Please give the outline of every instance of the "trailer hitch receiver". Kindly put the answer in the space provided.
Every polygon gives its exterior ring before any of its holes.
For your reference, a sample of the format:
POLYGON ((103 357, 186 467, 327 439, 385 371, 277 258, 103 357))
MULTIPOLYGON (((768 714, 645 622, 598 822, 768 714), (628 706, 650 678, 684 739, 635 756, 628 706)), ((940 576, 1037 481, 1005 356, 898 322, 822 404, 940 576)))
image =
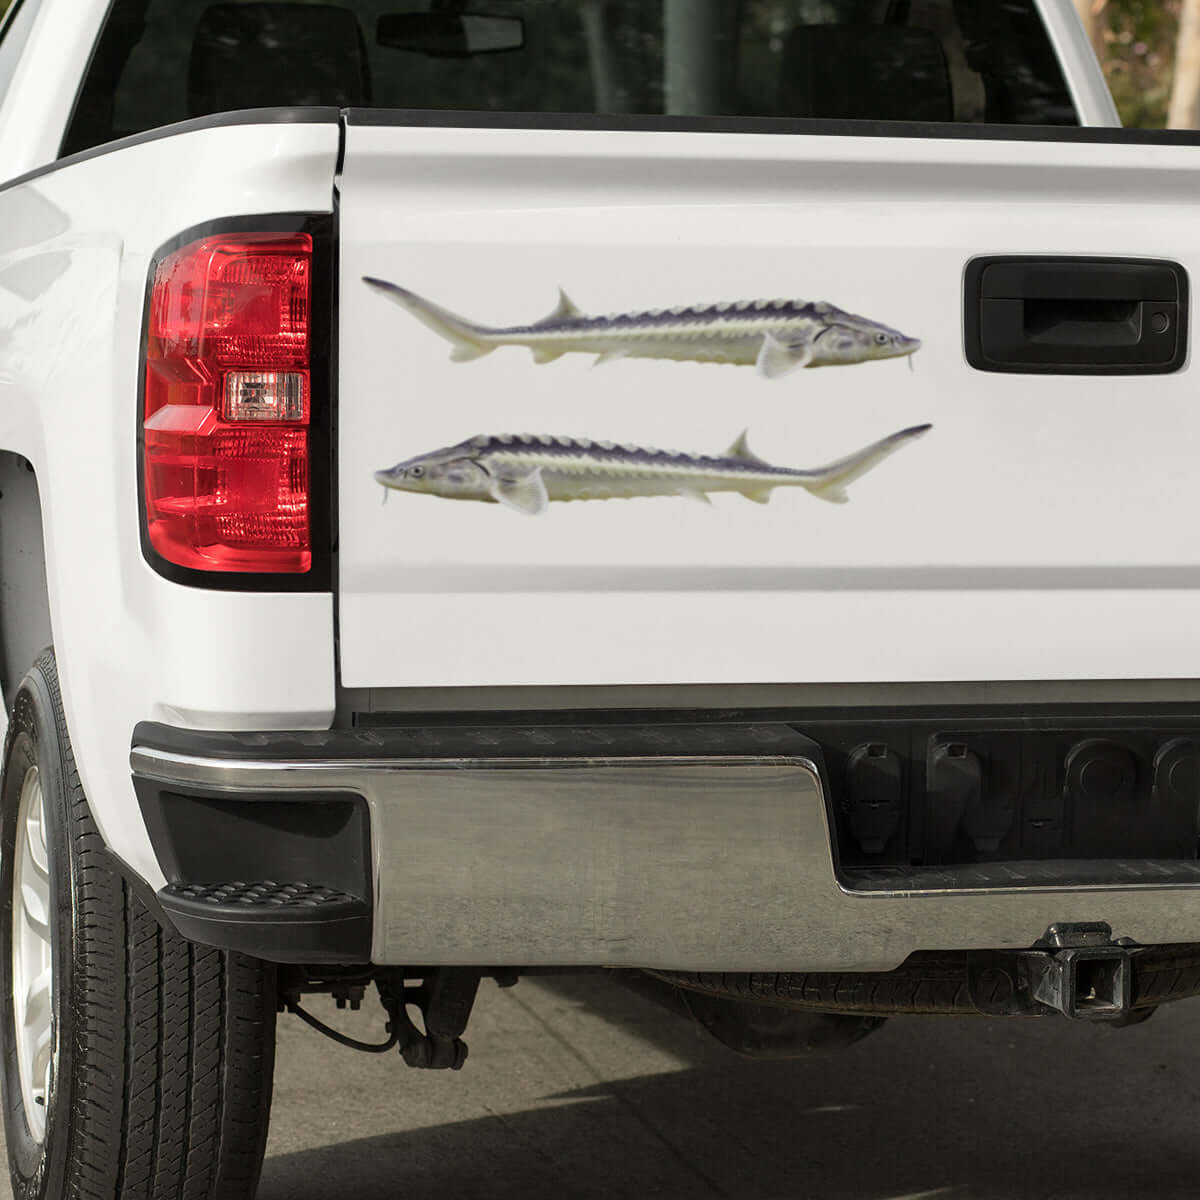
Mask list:
POLYGON ((1077 1020, 1108 1021, 1127 1017, 1132 1007, 1133 960, 1138 948, 1112 940, 1112 930, 1106 923, 1083 925, 1057 925, 1050 928, 1041 943, 1052 952, 1034 963, 1033 998, 1039 1003, 1077 1020))

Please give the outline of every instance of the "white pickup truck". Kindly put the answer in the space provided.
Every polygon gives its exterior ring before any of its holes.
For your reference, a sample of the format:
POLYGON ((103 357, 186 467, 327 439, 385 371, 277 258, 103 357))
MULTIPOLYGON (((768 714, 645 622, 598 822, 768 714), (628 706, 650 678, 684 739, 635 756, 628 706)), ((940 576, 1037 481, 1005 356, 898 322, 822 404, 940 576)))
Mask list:
POLYGON ((1069 0, 486 0, 211 3, 207 0, 15 0, 0 28, 0 645, 6 718, 0 834, 0 1039, 8 1152, 16 1196, 238 1200, 254 1194, 268 1123, 276 1011, 300 1014, 308 992, 356 1005, 373 984, 382 1002, 380 1044, 416 1067, 461 1067, 465 1024, 480 981, 556 971, 605 970, 690 1015, 743 1054, 786 1055, 857 1040, 891 1013, 1054 1015, 1129 1024, 1200 988, 1200 537, 1191 517, 1200 411, 1190 360, 1189 276, 1200 268, 1200 140, 1122 130, 1069 0))

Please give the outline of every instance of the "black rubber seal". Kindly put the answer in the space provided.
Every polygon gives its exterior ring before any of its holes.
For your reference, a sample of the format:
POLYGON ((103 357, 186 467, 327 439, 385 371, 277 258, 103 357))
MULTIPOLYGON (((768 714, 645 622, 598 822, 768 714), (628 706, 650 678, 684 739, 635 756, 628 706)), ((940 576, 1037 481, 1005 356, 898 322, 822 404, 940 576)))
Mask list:
POLYGON ((713 756, 810 757, 816 744, 783 723, 735 720, 698 724, 651 718, 642 722, 617 724, 575 715, 575 724, 504 723, 477 716, 474 723, 327 731, 250 733, 190 731, 153 723, 139 723, 134 730, 133 747, 229 762, 303 763, 317 761, 390 761, 444 759, 531 759, 713 756))
POLYGON ((166 138, 204 130, 238 126, 285 124, 326 125, 339 123, 340 111, 332 107, 303 107, 299 108, 273 108, 231 111, 170 124, 106 143, 59 158, 52 162, 0 183, 0 192, 16 187, 81 162, 166 138))
POLYGON ((1094 144, 1185 146, 1200 146, 1200 131, 1127 129, 1089 126, 997 125, 958 123, 933 123, 795 118, 701 117, 577 113, 499 112, 466 110, 376 109, 353 107, 342 111, 349 126, 373 127, 464 128, 526 130, 649 132, 888 138, 1094 144))

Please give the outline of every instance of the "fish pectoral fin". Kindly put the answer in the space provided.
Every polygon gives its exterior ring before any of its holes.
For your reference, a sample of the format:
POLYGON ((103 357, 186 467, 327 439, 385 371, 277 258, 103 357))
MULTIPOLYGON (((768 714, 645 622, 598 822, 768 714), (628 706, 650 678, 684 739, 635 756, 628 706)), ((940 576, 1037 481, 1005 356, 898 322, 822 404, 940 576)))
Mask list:
POLYGON ((756 366, 760 376, 769 380, 779 379, 807 366, 812 362, 813 352, 811 343, 796 347, 786 345, 770 333, 765 333, 756 366))
POLYGON ((613 349, 602 353, 596 358, 593 366, 597 367, 627 358, 629 355, 629 350, 625 349, 613 349))
POLYGON ((681 487, 678 491, 678 495, 700 505, 711 507, 712 501, 708 494, 696 488, 681 487))
POLYGON ((565 350, 549 347, 531 347, 534 362, 538 365, 544 365, 555 361, 563 356, 566 352, 565 350))
POLYGON ((540 515, 548 509, 549 498, 540 467, 530 471, 500 475, 493 479, 490 489, 491 496, 499 503, 524 515, 535 516, 540 515))
POLYGON ((559 293, 559 301, 555 308, 540 324, 548 324, 567 319, 582 317, 584 313, 560 286, 559 293))
POLYGON ((724 453, 723 457, 763 466, 770 465, 750 448, 748 441, 748 429, 742 432, 739 436, 724 453))
POLYGON ((742 492, 745 498, 756 504, 763 505, 769 504, 773 496, 774 485, 770 486, 745 488, 742 492))

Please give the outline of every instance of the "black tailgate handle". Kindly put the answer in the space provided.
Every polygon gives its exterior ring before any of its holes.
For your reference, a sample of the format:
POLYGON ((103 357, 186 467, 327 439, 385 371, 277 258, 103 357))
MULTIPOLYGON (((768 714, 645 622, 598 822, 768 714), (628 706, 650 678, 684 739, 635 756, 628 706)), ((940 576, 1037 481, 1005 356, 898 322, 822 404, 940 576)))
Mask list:
POLYGON ((1072 374, 1157 374, 1178 371, 1187 358, 1188 275, 1183 266, 1169 261, 1107 258, 991 257, 970 261, 965 277, 965 328, 967 361, 978 370, 1001 372, 1072 374))

